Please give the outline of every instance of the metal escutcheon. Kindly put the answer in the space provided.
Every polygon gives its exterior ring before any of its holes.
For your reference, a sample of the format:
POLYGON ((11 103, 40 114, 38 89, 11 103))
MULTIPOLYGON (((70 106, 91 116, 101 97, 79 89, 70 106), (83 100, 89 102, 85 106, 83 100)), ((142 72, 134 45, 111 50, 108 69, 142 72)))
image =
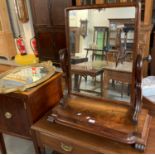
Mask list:
POLYGON ((69 152, 70 152, 74 149, 73 148, 72 146, 69 146, 63 143, 61 143, 61 147, 64 151, 69 152))

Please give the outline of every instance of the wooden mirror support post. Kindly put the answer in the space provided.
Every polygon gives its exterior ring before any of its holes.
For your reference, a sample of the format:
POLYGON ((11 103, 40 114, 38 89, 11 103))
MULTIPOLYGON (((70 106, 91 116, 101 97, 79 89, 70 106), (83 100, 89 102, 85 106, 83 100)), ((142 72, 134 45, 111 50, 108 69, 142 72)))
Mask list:
MULTIPOLYGON (((82 6, 71 8, 66 9, 66 28, 68 51, 67 49, 68 63, 70 60, 71 51, 69 49, 70 45, 69 34, 70 36, 69 27, 70 26, 69 19, 69 12, 77 10, 84 10, 87 12, 94 9, 96 13, 102 10, 117 8, 121 9, 123 7, 130 7, 134 8, 135 12, 135 25, 134 29, 135 31, 134 36, 133 59, 133 66, 131 82, 131 99, 130 103, 116 100, 112 100, 108 98, 95 96, 89 96, 85 94, 78 92, 74 92, 71 80, 73 76, 73 71, 70 63, 69 64, 69 72, 65 71, 67 76, 69 80, 68 87, 68 95, 64 97, 60 104, 54 108, 51 115, 49 115, 49 121, 73 128, 81 131, 93 134, 110 139, 110 140, 119 142, 134 146, 136 150, 144 151, 147 145, 147 141, 149 133, 151 118, 146 109, 142 108, 142 98, 141 85, 142 79, 143 51, 143 47, 140 43, 140 37, 139 35, 141 23, 140 24, 141 8, 141 4, 139 0, 137 1, 119 4, 107 4, 88 6, 82 6)), ((82 77, 92 76, 98 73, 102 75, 107 68, 101 68, 101 70, 97 70, 93 69, 88 70, 87 66, 84 67, 87 68, 87 72, 74 72, 74 74, 78 74, 82 77)), ((66 58, 61 52, 61 59, 66 58)), ((110 62, 103 64, 108 66, 110 62)), ((88 24, 92 22, 88 20, 88 24)), ((90 32, 90 29, 87 30, 90 32)), ((91 62, 87 62, 87 64, 91 62)), ((64 60, 61 61, 65 62, 64 60)), ((75 70, 78 71, 78 69, 75 70)))

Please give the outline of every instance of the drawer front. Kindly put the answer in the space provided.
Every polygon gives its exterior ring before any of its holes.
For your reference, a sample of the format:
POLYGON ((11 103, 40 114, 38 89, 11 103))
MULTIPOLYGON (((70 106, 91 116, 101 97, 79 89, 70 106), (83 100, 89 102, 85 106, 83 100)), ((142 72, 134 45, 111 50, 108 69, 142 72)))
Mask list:
POLYGON ((2 130, 4 132, 11 132, 17 134, 19 134, 25 136, 29 136, 29 125, 27 116, 25 108, 24 103, 22 100, 12 97, 10 97, 6 95, 0 95, 0 130, 2 130))
POLYGON ((76 143, 75 140, 73 140, 67 137, 65 138, 66 137, 61 138, 57 138, 51 135, 48 135, 44 133, 37 133, 37 135, 39 145, 40 143, 46 146, 46 145, 56 151, 61 153, 68 154, 75 154, 73 153, 80 154, 85 154, 85 153, 89 154, 92 153, 90 154, 98 153, 94 151, 87 147, 84 147, 85 144, 80 143, 76 143))

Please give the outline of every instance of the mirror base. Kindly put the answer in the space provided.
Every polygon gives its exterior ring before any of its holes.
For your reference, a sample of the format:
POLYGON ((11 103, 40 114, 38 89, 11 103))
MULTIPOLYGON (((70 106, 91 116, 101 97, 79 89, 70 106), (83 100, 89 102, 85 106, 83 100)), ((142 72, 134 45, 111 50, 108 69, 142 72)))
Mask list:
POLYGON ((119 142, 131 145, 134 145, 136 149, 140 151, 144 151, 147 143, 148 135, 150 129, 151 117, 149 115, 147 110, 143 109, 142 110, 139 116, 139 122, 137 125, 133 124, 129 116, 130 114, 129 107, 126 105, 122 105, 122 104, 106 102, 94 100, 91 99, 72 95, 67 99, 66 100, 66 106, 63 106, 59 105, 53 109, 53 113, 49 116, 53 118, 52 121, 62 125, 77 129, 85 132, 93 134, 113 140, 119 142), (118 105, 114 107, 113 104, 118 104, 118 105), (87 105, 87 104, 89 104, 89 109, 87 105))

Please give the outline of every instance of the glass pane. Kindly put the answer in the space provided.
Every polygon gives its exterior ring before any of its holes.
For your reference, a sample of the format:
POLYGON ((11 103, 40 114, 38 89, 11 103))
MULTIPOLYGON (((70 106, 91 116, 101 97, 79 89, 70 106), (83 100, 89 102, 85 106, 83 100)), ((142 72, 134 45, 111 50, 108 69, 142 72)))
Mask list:
POLYGON ((72 92, 84 95, 121 101, 130 102, 130 93, 132 82, 132 71, 133 59, 132 55, 134 51, 133 47, 134 43, 135 17, 136 11, 135 7, 123 7, 119 8, 90 9, 70 10, 69 13, 69 35, 72 35, 72 30, 76 28, 76 33, 73 34, 76 39, 74 44, 71 36, 69 42, 70 46, 78 48, 78 52, 74 52, 73 50, 68 51, 71 53, 71 78, 72 82, 71 84, 72 88, 72 92), (84 20, 87 21, 87 34, 85 37, 80 34, 80 21, 84 20), (115 20, 115 23, 110 22, 115 20))
POLYGON ((103 39, 104 35, 103 32, 98 32, 97 35, 97 45, 98 49, 103 49, 104 37, 103 39))

